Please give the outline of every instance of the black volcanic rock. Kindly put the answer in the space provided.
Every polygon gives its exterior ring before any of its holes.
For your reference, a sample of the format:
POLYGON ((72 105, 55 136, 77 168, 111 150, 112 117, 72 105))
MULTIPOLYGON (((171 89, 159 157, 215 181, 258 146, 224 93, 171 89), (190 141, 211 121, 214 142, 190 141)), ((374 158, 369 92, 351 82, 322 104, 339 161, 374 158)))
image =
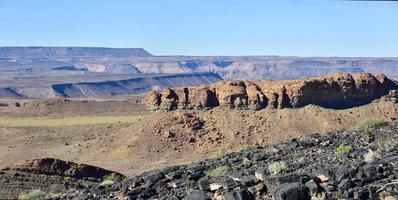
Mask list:
POLYGON ((46 193, 51 192, 60 192, 68 190, 73 190, 95 186, 96 186, 106 179, 111 176, 113 180, 111 181, 119 181, 125 178, 125 176, 119 173, 93 166, 60 160, 52 158, 46 158, 42 159, 37 159, 25 161, 5 168, 0 171, 0 198, 2 199, 6 198, 10 199, 15 198, 20 194, 29 192, 34 189, 42 191, 46 193))
POLYGON ((293 141, 297 144, 292 146, 290 142, 250 149, 225 155, 220 158, 207 160, 185 165, 169 167, 163 169, 151 171, 127 180, 105 187, 94 186, 87 189, 55 195, 57 197, 64 199, 72 199, 77 196, 91 194, 97 199, 123 198, 132 199, 279 199, 286 200, 319 198, 324 199, 352 198, 356 199, 381 198, 388 196, 397 197, 397 185, 389 184, 397 178, 398 148, 392 149, 382 144, 386 141, 396 141, 390 144, 397 146, 398 136, 398 123, 394 122, 374 130, 375 138, 374 142, 367 142, 365 134, 359 131, 343 132, 345 131, 336 132, 325 135, 315 135, 293 141), (278 174, 270 175, 268 171, 273 170, 270 166, 276 162, 282 162, 286 164, 284 169, 278 174), (341 144, 349 144, 353 151, 341 155, 336 149, 341 144), (224 166, 229 166, 226 171, 216 176, 209 172, 224 166), (369 160, 368 152, 371 148, 381 156, 376 156, 369 160), (254 156, 260 153, 267 155, 262 159, 257 161, 254 156), (293 167, 301 163, 299 168, 293 167), (363 161, 367 156, 367 162, 363 161), (325 146, 326 141, 329 145, 325 146))

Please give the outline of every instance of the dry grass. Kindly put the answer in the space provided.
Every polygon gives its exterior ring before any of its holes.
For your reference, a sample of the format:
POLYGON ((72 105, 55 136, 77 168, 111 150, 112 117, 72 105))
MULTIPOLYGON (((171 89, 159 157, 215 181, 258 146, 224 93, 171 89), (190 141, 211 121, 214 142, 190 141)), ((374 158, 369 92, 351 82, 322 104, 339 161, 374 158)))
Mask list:
POLYGON ((130 116, 78 116, 74 117, 54 118, 42 118, 38 117, 28 118, 0 118, 0 126, 17 127, 38 127, 61 126, 71 126, 88 125, 105 124, 128 123, 132 123, 142 119, 143 116, 137 115, 130 116))

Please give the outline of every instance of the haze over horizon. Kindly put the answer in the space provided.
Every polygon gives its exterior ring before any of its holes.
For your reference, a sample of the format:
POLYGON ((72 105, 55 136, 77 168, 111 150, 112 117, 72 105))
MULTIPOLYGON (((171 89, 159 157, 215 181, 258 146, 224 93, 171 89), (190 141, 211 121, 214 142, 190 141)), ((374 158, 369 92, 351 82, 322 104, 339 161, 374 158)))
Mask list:
POLYGON ((398 2, 316 1, 305 0, 295 1, 291 0, 283 1, 265 2, 258 0, 248 2, 230 1, 199 1, 183 2, 176 0, 167 1, 151 0, 143 2, 135 1, 95 1, 73 2, 62 0, 56 2, 48 0, 36 1, 20 0, 22 1, 0 0, 0 26, 4 28, 0 33, 0 46, 74 46, 128 48, 143 48, 153 55, 183 55, 206 56, 226 55, 230 56, 253 55, 308 56, 371 57, 395 57, 398 50, 398 26, 398 6, 398 2))

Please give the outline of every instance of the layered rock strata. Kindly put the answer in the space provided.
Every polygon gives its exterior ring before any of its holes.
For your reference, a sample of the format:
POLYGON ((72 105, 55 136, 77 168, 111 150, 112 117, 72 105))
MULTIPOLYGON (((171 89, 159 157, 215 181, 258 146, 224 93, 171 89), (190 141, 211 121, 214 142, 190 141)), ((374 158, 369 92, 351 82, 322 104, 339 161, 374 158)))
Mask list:
POLYGON ((317 105, 328 108, 347 108, 366 104, 385 95, 388 95, 392 91, 398 89, 398 85, 396 81, 392 80, 381 74, 375 76, 368 73, 349 74, 345 73, 337 73, 329 77, 318 77, 305 79, 289 80, 281 80, 277 81, 269 80, 244 81, 234 80, 228 80, 209 85, 189 88, 168 88, 161 91, 151 91, 147 96, 147 105, 150 110, 200 109, 220 106, 230 108, 253 109, 257 110, 265 108, 293 108, 302 107, 311 104, 317 105))
POLYGON ((104 169, 98 167, 50 158, 46 158, 42 159, 37 159, 25 161, 5 168, 0 171, 0 199, 13 199, 24 193, 27 193, 33 190, 39 190, 46 193, 54 193, 88 187, 99 184, 103 181, 111 177, 114 182, 119 181, 125 178, 122 174, 104 169))

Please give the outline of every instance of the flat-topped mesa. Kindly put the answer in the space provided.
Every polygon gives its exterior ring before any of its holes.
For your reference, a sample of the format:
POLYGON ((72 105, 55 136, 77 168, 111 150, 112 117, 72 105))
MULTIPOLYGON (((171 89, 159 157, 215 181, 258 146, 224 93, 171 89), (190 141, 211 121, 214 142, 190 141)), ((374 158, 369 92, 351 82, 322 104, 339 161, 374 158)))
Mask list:
POLYGON ((381 74, 374 76, 368 73, 359 73, 353 74, 341 73, 337 73, 329 77, 318 77, 305 79, 289 80, 280 80, 276 81, 270 80, 243 81, 231 80, 224 81, 209 85, 191 88, 185 88, 165 89, 161 91, 152 91, 147 96, 147 105, 150 110, 200 109, 207 108, 211 108, 219 106, 231 108, 252 109, 257 110, 265 108, 297 108, 312 104, 328 108, 347 108, 366 104, 385 95, 388 95, 390 91, 398 89, 398 83, 381 74))

